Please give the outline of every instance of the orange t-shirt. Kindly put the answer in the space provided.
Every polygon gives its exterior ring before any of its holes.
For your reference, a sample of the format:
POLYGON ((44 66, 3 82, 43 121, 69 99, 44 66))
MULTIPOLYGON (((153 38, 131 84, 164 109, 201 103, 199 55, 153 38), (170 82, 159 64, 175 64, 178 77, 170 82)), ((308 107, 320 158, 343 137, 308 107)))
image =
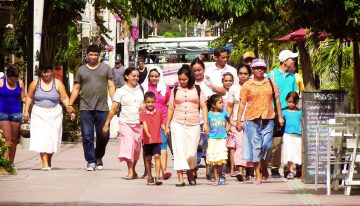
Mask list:
MULTIPOLYGON (((240 103, 247 106, 246 107, 244 118, 246 120, 253 120, 257 118, 266 119, 274 119, 275 115, 273 104, 273 94, 271 86, 269 79, 266 78, 260 81, 256 81, 252 79, 244 83, 241 89, 240 96, 240 103)), ((275 97, 279 97, 279 92, 276 83, 272 81, 274 87, 275 97)))

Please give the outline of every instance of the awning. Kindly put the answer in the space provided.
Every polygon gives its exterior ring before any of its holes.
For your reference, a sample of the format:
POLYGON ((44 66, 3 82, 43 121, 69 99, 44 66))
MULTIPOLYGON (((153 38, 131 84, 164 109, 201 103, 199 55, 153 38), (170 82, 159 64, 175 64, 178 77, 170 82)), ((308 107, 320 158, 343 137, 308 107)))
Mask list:
MULTIPOLYGON (((306 38, 305 38, 309 31, 310 33, 310 35, 314 35, 314 32, 310 32, 310 30, 309 29, 305 29, 301 28, 301 29, 295 31, 282 37, 278 39, 274 40, 274 42, 283 42, 296 41, 300 41, 302 42, 306 40, 306 38)), ((320 41, 324 41, 328 36, 328 34, 324 32, 320 32, 319 35, 319 39, 320 41)))

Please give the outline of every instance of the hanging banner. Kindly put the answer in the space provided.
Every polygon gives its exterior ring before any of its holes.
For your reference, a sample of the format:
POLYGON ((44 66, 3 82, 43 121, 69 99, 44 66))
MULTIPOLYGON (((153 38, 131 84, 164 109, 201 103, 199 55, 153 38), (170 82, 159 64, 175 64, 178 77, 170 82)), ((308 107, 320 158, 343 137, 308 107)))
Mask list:
POLYGON ((41 48, 42 28, 43 20, 44 0, 34 0, 34 9, 33 38, 33 76, 35 79, 37 75, 39 70, 40 52, 41 48))

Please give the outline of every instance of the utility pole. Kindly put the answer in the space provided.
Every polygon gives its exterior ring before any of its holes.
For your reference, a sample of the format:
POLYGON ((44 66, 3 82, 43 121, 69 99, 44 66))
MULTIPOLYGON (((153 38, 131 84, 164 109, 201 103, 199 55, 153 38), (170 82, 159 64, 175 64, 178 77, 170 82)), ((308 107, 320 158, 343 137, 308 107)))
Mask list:
POLYGON ((28 3, 28 13, 27 20, 28 18, 27 33, 28 38, 27 41, 27 63, 26 78, 25 83, 27 87, 28 87, 33 80, 33 36, 33 25, 34 5, 34 0, 29 0, 28 3))

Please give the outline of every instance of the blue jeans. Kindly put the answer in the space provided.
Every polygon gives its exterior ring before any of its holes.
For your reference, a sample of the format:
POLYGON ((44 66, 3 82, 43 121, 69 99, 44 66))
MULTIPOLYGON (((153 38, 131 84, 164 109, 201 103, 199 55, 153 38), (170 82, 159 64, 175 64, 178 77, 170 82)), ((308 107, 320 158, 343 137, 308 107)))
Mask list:
POLYGON ((272 120, 263 120, 259 118, 259 119, 252 120, 248 121, 245 121, 245 125, 244 129, 247 137, 249 141, 252 151, 249 151, 249 160, 253 162, 258 162, 263 159, 265 160, 268 151, 271 147, 272 143, 272 137, 273 133, 274 121, 272 120))
POLYGON ((108 113, 108 111, 84 110, 80 111, 80 119, 81 131, 84 153, 85 159, 89 165, 91 163, 96 163, 96 159, 100 159, 104 156, 107 143, 109 139, 109 135, 105 136, 102 130, 106 120, 108 113), (94 143, 94 127, 96 132, 96 148, 95 150, 94 143))

